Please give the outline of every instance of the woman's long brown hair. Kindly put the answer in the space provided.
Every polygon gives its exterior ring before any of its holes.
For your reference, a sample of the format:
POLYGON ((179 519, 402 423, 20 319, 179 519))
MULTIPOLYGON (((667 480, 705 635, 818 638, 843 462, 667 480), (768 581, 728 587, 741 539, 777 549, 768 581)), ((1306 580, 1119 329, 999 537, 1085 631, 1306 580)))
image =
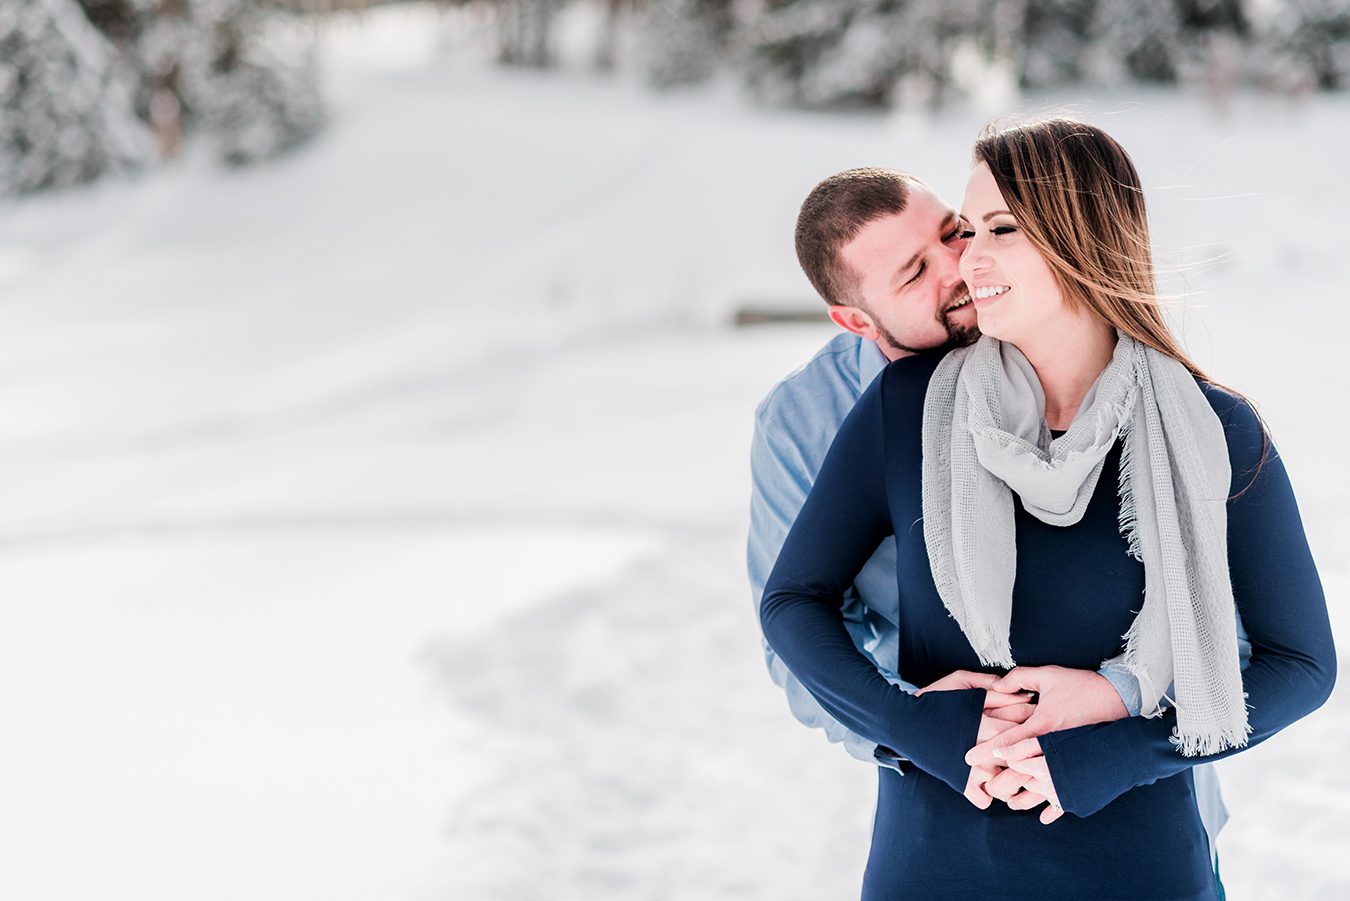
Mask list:
MULTIPOLYGON (((1188 355, 1171 332, 1162 314, 1163 301, 1158 291, 1141 180, 1129 155, 1109 134, 1094 126, 1064 116, 1006 124, 992 123, 983 130, 975 143, 974 160, 986 164, 1020 228, 1049 264, 1070 309, 1088 310, 1097 318, 1143 344, 1182 363, 1197 378, 1242 398, 1241 394, 1209 378, 1188 355)), ((1269 439, 1262 421, 1263 449, 1258 471, 1269 455, 1269 439)))

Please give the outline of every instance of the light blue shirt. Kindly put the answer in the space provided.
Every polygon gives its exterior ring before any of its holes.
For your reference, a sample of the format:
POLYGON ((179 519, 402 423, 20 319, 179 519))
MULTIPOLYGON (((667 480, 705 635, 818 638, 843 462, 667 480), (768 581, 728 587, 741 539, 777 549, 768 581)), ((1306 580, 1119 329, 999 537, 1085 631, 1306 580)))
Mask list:
MULTIPOLYGON (((748 568, 756 609, 761 602, 764 586, 788 533, 814 481, 837 430, 865 389, 889 362, 873 342, 842 332, 821 349, 809 362, 779 383, 757 407, 751 454, 752 491, 748 545, 748 568)), ((866 563, 844 601, 844 623, 857 646, 889 681, 911 693, 918 689, 898 676, 897 648, 898 597, 895 540, 889 537, 866 563)), ((796 679, 765 641, 762 645, 772 680, 786 692, 790 709, 802 724, 823 730, 830 741, 843 743, 849 754, 862 761, 902 771, 902 761, 837 722, 796 679)), ((1212 847, 1228 816, 1213 765, 1197 765, 1193 771, 1198 808, 1212 847)), ((1131 716, 1137 716, 1142 706, 1138 681, 1116 661, 1107 661, 1099 671, 1114 685, 1131 716)), ((1245 669, 1250 657, 1250 644, 1239 617, 1238 628, 1240 662, 1245 669)))

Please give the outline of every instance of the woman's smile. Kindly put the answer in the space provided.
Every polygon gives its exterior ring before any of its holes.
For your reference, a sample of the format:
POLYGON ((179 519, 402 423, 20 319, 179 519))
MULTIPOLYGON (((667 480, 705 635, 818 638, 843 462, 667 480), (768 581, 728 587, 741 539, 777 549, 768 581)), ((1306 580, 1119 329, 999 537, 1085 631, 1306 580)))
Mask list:
POLYGON ((1010 286, 1002 285, 991 285, 971 288, 970 295, 977 309, 986 306, 991 302, 1007 293, 1011 290, 1010 286))

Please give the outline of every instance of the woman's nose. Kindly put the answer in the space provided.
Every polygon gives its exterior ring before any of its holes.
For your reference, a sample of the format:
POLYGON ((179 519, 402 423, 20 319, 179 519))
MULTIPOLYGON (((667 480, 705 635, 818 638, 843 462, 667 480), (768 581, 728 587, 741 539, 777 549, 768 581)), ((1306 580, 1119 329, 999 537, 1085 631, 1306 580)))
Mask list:
POLYGON ((990 265, 988 256, 976 239, 970 239, 966 244, 964 249, 959 258, 959 268, 963 278, 969 281, 973 275, 983 271, 990 265))

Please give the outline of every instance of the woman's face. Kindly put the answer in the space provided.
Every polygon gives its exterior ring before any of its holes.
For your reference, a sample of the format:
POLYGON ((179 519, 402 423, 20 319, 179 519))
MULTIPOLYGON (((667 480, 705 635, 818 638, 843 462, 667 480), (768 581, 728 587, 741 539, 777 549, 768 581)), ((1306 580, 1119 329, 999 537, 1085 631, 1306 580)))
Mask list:
POLYGON ((1049 266, 1039 251, 1028 239, 1011 213, 987 165, 981 162, 971 171, 962 207, 968 241, 960 260, 960 271, 971 293, 980 331, 984 334, 1021 346, 1029 338, 1044 336, 1067 311, 1061 290, 1049 266))

